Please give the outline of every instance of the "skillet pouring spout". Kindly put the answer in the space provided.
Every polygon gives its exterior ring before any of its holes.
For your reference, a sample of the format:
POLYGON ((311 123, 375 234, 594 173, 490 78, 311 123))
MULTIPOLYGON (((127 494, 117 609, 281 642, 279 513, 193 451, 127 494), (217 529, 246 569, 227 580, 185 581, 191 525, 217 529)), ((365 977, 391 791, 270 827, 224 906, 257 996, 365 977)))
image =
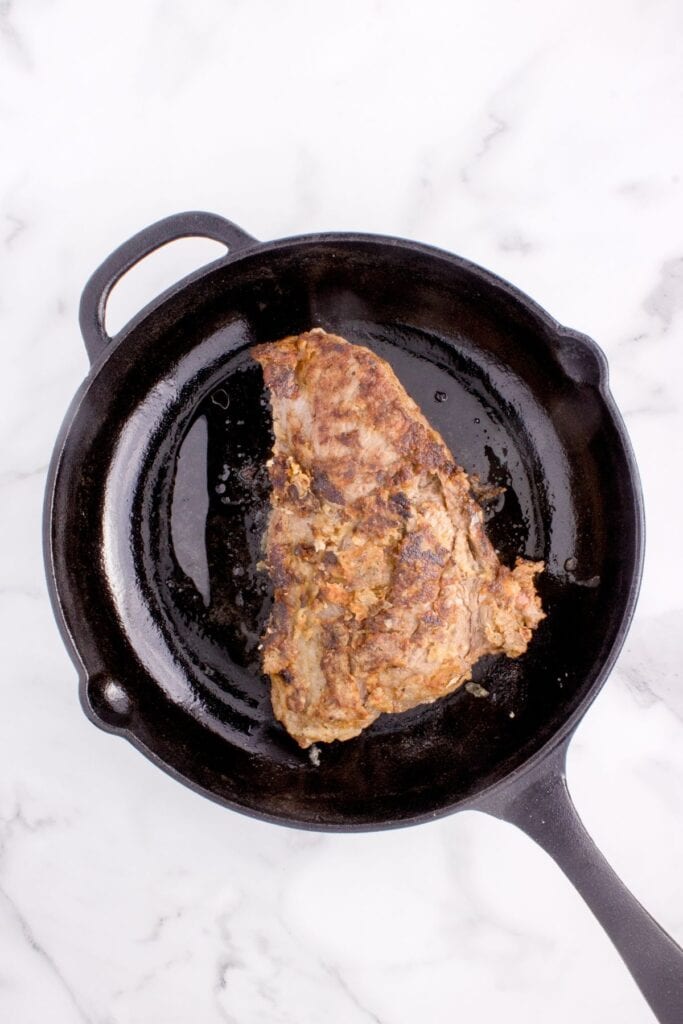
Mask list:
POLYGON ((565 765, 568 742, 564 741, 549 756, 526 773, 478 803, 479 810, 517 826, 549 854, 573 884, 611 939, 658 1020, 663 1024, 679 1024, 683 1018, 683 950, 660 926, 630 892, 612 869, 587 832, 575 808, 567 787, 565 765))

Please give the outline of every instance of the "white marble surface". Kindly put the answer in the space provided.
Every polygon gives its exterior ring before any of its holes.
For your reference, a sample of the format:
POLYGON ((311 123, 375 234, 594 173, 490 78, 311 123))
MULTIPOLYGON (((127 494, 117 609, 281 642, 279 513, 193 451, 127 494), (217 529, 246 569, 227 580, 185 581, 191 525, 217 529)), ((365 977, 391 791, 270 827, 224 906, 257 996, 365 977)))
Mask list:
MULTIPOLYGON (((323 229, 356 229, 412 236, 464 254, 514 281, 562 321, 596 337, 609 355, 613 390, 624 412, 642 470, 649 531, 647 565, 637 617, 619 665, 578 731, 569 756, 568 783, 588 827, 632 890, 679 941, 683 941, 683 627, 680 590, 681 439, 683 428, 683 7, 678 0, 535 0, 464 2, 168 0, 103 5, 77 0, 4 0, 0 5, 0 336, 4 361, 0 410, 2 712, 0 716, 0 1018, 8 1024, 172 1024, 258 1021, 268 1024, 536 1021, 641 1024, 653 1019, 610 944, 557 868, 515 829, 470 812, 421 828, 380 835, 319 836, 268 826, 222 810, 171 781, 123 742, 93 729, 78 708, 75 674, 56 631, 45 591, 40 548, 41 503, 46 465, 63 412, 88 366, 75 321, 80 288, 93 267, 116 244, 157 217, 185 208, 215 209, 262 238, 323 229)), ((136 273, 112 303, 113 324, 208 253, 210 247, 185 242, 136 273)))

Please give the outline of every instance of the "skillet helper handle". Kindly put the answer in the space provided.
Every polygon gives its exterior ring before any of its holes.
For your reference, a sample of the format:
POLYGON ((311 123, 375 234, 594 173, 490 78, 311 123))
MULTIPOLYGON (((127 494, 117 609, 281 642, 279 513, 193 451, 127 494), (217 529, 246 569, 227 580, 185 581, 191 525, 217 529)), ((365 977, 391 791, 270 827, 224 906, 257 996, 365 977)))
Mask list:
POLYGON ((198 211, 174 214, 153 224, 139 232, 116 249, 91 276, 84 289, 80 302, 79 321, 86 349, 91 363, 95 361, 112 340, 105 329, 105 314, 108 298, 113 288, 126 272, 145 257, 170 242, 187 237, 204 237, 226 244, 230 254, 255 243, 255 239, 236 225, 219 215, 198 211))
POLYGON ((626 888, 593 842, 577 814, 566 784, 565 765, 566 747, 564 743, 550 758, 530 772, 523 788, 514 787, 481 806, 483 810, 516 825, 540 845, 556 862, 583 898, 613 942, 660 1024, 680 1024, 683 1020, 683 950, 661 927, 626 888))

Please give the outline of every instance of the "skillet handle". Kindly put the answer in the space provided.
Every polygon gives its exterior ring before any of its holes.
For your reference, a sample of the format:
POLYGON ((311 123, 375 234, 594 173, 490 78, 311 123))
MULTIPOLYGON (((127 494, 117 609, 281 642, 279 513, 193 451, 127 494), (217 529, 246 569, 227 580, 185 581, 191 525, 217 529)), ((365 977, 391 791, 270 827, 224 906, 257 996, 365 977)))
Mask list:
POLYGON ((84 289, 80 302, 79 321, 86 349, 92 364, 112 340, 105 330, 105 312, 108 298, 113 288, 126 272, 145 257, 170 242, 187 237, 205 237, 225 244, 231 253, 255 243, 255 239, 236 225, 220 216, 205 212, 194 211, 171 215, 142 230, 116 249, 91 276, 84 289))
POLYGON ((577 814, 567 788, 565 770, 566 746, 565 742, 546 760, 529 772, 520 786, 519 782, 479 804, 481 810, 514 824, 539 844, 556 862, 586 902, 613 942, 660 1024, 680 1024, 683 1019, 683 951, 630 893, 596 847, 577 814))

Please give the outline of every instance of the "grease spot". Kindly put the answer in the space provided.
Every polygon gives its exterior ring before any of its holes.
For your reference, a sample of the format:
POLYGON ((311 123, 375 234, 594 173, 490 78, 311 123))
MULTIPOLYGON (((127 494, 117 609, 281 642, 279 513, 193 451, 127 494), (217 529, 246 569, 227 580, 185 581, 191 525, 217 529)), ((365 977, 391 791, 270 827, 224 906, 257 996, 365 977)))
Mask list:
POLYGON ((227 392, 222 388, 217 390, 212 394, 211 399, 212 403, 224 410, 228 409, 230 402, 227 392))

